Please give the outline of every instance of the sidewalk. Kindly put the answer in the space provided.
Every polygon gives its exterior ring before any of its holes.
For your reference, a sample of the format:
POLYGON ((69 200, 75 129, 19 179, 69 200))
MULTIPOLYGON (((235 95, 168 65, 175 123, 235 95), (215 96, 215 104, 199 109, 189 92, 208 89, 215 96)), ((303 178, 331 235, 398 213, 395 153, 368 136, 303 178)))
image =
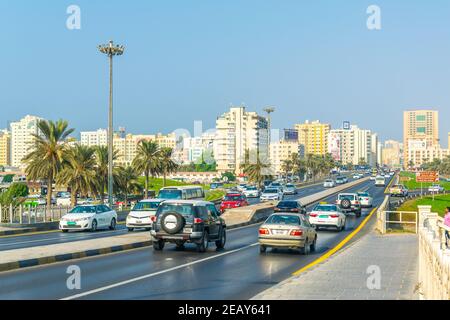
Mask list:
POLYGON ((418 280, 418 240, 417 235, 406 234, 396 235, 380 235, 373 231, 354 244, 337 253, 326 261, 259 294, 252 299, 259 300, 359 300, 405 300, 418 299, 418 295, 413 292, 418 280), (367 283, 373 272, 367 273, 369 266, 378 266, 381 273, 380 289, 369 289, 367 283))

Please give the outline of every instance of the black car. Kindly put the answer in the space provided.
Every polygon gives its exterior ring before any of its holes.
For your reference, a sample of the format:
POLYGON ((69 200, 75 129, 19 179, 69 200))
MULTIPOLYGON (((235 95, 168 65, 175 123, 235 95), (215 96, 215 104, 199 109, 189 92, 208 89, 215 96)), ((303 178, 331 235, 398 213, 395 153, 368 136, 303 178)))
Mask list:
POLYGON ((280 201, 274 209, 274 212, 291 212, 305 214, 306 212, 306 208, 299 201, 295 200, 282 200, 284 201, 280 201))
POLYGON ((196 245, 198 252, 204 252, 208 249, 209 242, 215 242, 216 248, 221 249, 225 246, 226 238, 226 223, 220 216, 221 214, 212 202, 196 200, 170 200, 162 203, 159 207, 153 219, 153 223, 152 230, 150 231, 153 243, 154 250, 160 251, 164 248, 165 242, 175 243, 178 249, 182 249, 185 243, 192 243, 196 245))

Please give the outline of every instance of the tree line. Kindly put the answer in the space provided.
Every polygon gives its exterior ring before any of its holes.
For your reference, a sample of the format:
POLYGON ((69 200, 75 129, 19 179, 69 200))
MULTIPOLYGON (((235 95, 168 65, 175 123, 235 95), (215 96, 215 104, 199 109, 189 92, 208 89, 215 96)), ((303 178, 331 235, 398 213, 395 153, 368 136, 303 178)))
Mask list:
MULTIPOLYGON (((89 147, 78 144, 70 145, 67 141, 68 136, 75 131, 69 127, 68 122, 64 120, 53 121, 41 120, 36 124, 41 134, 33 134, 34 144, 29 153, 23 160, 26 165, 26 171, 27 179, 31 181, 41 181, 47 183, 47 205, 51 204, 53 182, 57 185, 67 187, 71 192, 71 203, 73 207, 77 202, 77 195, 86 196, 92 195, 104 200, 107 189, 108 179, 108 148, 104 146, 89 147)), ((138 180, 138 176, 145 175, 144 196, 148 197, 149 178, 163 175, 163 185, 166 184, 166 175, 176 171, 178 166, 172 159, 173 148, 162 148, 154 141, 141 140, 137 147, 137 154, 130 165, 125 166, 113 165, 114 194, 124 196, 126 204, 128 194, 142 192, 142 187, 138 180)), ((118 160, 118 152, 114 149, 113 160, 118 160)))

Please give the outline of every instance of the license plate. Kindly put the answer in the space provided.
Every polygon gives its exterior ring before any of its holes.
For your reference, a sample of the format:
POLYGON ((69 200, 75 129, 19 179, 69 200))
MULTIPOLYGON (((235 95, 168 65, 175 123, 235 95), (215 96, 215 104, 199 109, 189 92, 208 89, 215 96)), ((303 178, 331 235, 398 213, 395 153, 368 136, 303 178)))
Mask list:
POLYGON ((141 224, 143 222, 140 220, 136 220, 136 224, 141 224))
POLYGON ((73 226, 76 225, 76 222, 67 222, 67 225, 73 226))
POLYGON ((274 232, 274 234, 278 235, 282 235, 286 234, 286 231, 284 230, 273 230, 274 232))
POLYGON ((183 233, 192 233, 192 228, 184 228, 183 231, 183 233))
POLYGON ((328 215, 320 215, 319 218, 323 219, 327 219, 328 217, 328 215))

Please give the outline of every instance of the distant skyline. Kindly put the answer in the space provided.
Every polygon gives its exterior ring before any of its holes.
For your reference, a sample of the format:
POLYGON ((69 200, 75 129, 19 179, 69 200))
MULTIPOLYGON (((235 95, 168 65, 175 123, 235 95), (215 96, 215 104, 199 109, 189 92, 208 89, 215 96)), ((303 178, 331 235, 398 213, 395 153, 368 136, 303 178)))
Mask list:
POLYGON ((372 32, 366 28, 366 8, 374 2, 357 0, 342 1, 320 0, 314 2, 293 0, 275 1, 208 1, 204 0, 138 1, 58 1, 45 0, 38 3, 17 0, 0 2, 0 28, 4 30, 2 40, 1 107, 0 128, 6 127, 7 121, 17 121, 28 113, 50 119, 67 119, 78 132, 107 128, 108 80, 107 59, 97 51, 97 45, 113 39, 116 43, 126 45, 125 54, 115 60, 115 128, 122 126, 132 133, 167 133, 179 128, 193 129, 194 121, 202 119, 205 129, 214 128, 216 117, 227 111, 230 105, 245 104, 249 110, 264 114, 263 107, 275 106, 277 110, 272 115, 272 128, 284 129, 307 120, 321 120, 338 129, 345 120, 378 133, 381 139, 402 140, 402 111, 413 109, 439 110, 441 146, 447 147, 448 129, 447 120, 450 116, 450 2, 442 0, 418 3, 404 0, 375 2, 381 8, 382 30, 372 32), (76 3, 81 9, 81 30, 66 29, 67 7, 76 3))

